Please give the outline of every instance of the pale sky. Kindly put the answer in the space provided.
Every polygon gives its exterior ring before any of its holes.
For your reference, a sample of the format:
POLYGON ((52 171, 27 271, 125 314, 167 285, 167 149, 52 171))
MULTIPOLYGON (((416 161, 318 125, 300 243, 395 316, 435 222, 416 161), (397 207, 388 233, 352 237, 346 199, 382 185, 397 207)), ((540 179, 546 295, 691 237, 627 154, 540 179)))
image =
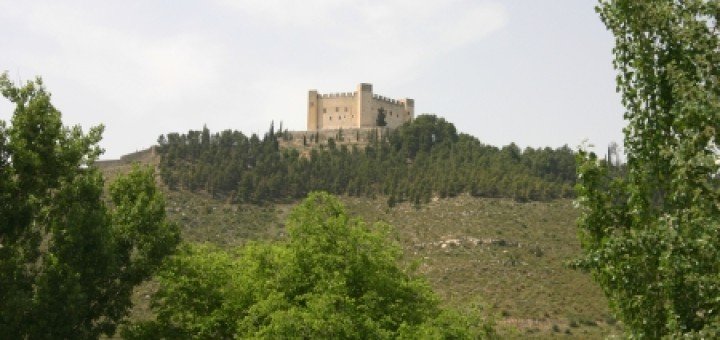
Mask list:
MULTIPOLYGON (((622 108, 615 87, 611 50, 613 41, 594 11, 595 0, 363 0, 341 0, 71 1, 34 1, 0 0, 0 72, 7 71, 15 82, 42 76, 66 125, 80 124, 85 129, 101 123, 107 126, 101 146, 106 149, 105 160, 152 146, 160 134, 203 128, 204 123, 212 130, 236 129, 248 133, 264 133, 273 120, 292 130, 305 130, 308 88, 326 92, 352 92, 360 81, 374 84, 374 92, 391 98, 414 97, 417 113, 434 113, 455 124, 460 131, 474 135, 485 143, 499 146, 514 142, 521 146, 577 146, 587 139, 601 150, 611 141, 622 142, 622 108)), ((0 100, 0 119, 8 121, 13 109, 5 99, 0 100)))

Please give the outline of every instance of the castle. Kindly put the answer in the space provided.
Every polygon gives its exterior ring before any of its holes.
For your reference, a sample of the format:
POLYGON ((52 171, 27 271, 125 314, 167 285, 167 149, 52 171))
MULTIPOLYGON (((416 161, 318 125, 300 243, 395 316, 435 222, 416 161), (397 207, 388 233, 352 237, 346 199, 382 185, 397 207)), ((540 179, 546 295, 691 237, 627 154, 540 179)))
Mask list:
POLYGON ((378 127, 378 116, 381 111, 385 114, 384 121, 387 128, 395 128, 414 119, 414 100, 407 98, 397 100, 373 94, 372 84, 360 83, 355 92, 347 93, 320 94, 315 90, 310 90, 308 94, 308 104, 307 131, 367 128, 378 127))

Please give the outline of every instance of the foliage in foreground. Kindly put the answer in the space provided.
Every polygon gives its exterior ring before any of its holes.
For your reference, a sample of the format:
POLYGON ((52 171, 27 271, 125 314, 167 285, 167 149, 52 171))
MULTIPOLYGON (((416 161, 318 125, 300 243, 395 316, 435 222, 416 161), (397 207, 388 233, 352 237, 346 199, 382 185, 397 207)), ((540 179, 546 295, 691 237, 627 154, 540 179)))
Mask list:
POLYGON ((508 197, 518 201, 545 200, 571 196, 575 178, 574 152, 566 146, 558 149, 544 148, 521 150, 515 143, 499 148, 483 144, 473 136, 458 134, 454 125, 433 115, 420 115, 413 121, 379 138, 370 131, 370 143, 363 149, 356 146, 338 145, 331 139, 326 146, 317 144, 317 137, 308 155, 302 155, 297 149, 281 149, 277 140, 284 135, 272 128, 262 139, 255 135, 248 137, 240 132, 228 130, 213 134, 206 128, 201 131, 190 131, 186 134, 171 133, 159 138, 160 173, 168 187, 196 191, 203 191, 239 202, 259 203, 304 198, 310 191, 321 190, 340 195, 363 196, 387 195, 390 207, 398 202, 408 201, 417 204, 428 202, 435 195, 443 198, 465 193, 481 197, 508 197))
POLYGON ((717 24, 720 17, 720 2, 701 0, 682 1, 662 0, 641 1, 629 0, 602 0, 598 8, 601 18, 616 38, 614 67, 619 71, 618 87, 622 94, 629 126, 625 129, 625 146, 628 156, 626 177, 613 176, 614 169, 601 165, 594 154, 583 151, 578 156, 578 200, 582 213, 579 222, 585 257, 581 265, 590 269, 608 297, 611 305, 631 336, 639 338, 686 337, 720 338, 720 205, 718 143, 720 138, 720 45, 717 24))
POLYGON ((424 280, 413 275, 398 265, 402 250, 391 241, 388 227, 380 224, 369 226, 358 219, 350 217, 337 199, 327 193, 313 193, 293 210, 287 222, 289 237, 285 242, 251 244, 231 253, 207 246, 189 246, 180 254, 173 257, 158 277, 161 287, 153 299, 157 320, 131 325, 123 336, 130 338, 411 338, 473 338, 492 335, 492 328, 480 318, 465 317, 439 307, 437 298, 424 280))
POLYGON ((114 182, 110 187, 111 209, 102 200, 103 178, 93 163, 100 153, 97 143, 101 138, 102 127, 92 128, 88 134, 83 134, 79 127, 69 128, 62 126, 60 112, 53 107, 40 79, 17 88, 4 73, 0 78, 0 92, 16 106, 11 126, 0 120, 0 337, 16 339, 89 339, 99 337, 101 333, 111 335, 131 306, 130 297, 133 287, 152 275, 164 257, 172 252, 179 240, 178 227, 166 222, 163 198, 156 188, 153 172, 148 169, 137 169, 114 182))

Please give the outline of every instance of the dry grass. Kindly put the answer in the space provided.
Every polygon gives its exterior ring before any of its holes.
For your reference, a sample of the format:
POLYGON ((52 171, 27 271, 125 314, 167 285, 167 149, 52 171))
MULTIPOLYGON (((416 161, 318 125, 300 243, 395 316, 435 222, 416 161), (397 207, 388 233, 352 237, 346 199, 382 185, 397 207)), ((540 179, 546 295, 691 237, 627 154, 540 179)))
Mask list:
POLYGON ((574 335, 583 338, 600 338, 621 332, 610 316, 604 295, 588 274, 566 268, 565 263, 579 255, 580 247, 574 224, 577 216, 570 199, 544 203, 517 203, 511 200, 462 197, 436 201, 417 209, 408 204, 403 204, 391 209, 385 207, 382 200, 351 198, 344 199, 350 210, 369 221, 381 220, 389 223, 395 227, 399 243, 403 246, 408 260, 421 262, 420 269, 447 304, 461 308, 476 304, 484 305, 486 310, 498 316, 498 325, 519 328, 518 337, 537 336, 541 337, 574 335))

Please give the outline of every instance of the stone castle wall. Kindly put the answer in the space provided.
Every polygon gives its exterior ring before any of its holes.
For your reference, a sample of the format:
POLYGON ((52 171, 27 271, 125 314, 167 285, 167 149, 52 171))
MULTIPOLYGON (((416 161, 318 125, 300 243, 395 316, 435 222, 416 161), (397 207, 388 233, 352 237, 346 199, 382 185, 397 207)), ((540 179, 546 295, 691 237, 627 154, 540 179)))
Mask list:
POLYGON ((341 93, 337 94, 328 94, 318 95, 317 105, 319 124, 321 128, 319 130, 347 128, 359 127, 360 116, 356 106, 357 98, 356 93, 341 93))
POLYGON ((378 109, 383 108, 386 114, 385 120, 388 128, 395 128, 413 119, 414 115, 414 100, 407 98, 397 100, 373 94, 371 84, 359 84, 356 92, 342 93, 320 94, 315 90, 310 90, 308 94, 308 100, 307 131, 317 131, 338 129, 369 128, 377 127, 378 109))
POLYGON ((369 143, 374 139, 380 140, 389 132, 389 128, 381 128, 376 127, 370 128, 329 129, 314 131, 288 131, 283 135, 278 138, 279 142, 285 147, 294 147, 298 148, 312 146, 320 144, 326 145, 331 138, 337 144, 357 144, 361 145, 369 143))

